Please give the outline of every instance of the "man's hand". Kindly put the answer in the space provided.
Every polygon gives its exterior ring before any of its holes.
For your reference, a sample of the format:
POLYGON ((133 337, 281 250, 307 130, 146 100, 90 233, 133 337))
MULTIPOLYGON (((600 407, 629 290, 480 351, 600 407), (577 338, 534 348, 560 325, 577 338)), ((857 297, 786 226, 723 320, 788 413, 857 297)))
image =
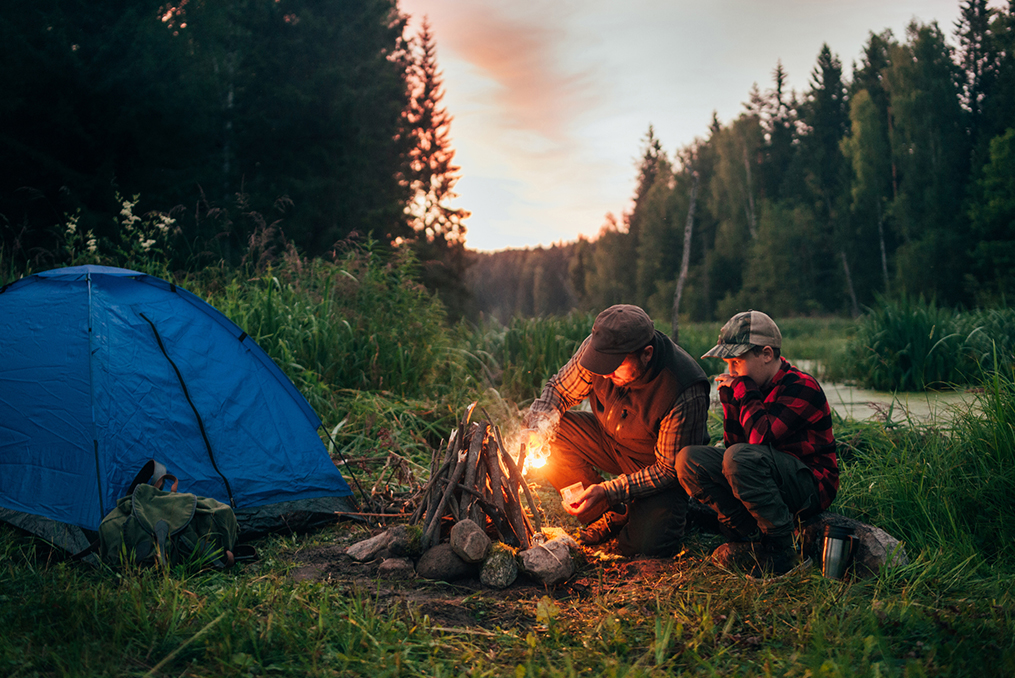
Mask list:
POLYGON ((568 513, 576 517, 580 521, 584 523, 589 522, 588 518, 600 507, 601 502, 607 501, 607 495, 605 489, 599 484, 594 484, 584 490, 574 503, 570 504, 564 503, 563 506, 568 513))

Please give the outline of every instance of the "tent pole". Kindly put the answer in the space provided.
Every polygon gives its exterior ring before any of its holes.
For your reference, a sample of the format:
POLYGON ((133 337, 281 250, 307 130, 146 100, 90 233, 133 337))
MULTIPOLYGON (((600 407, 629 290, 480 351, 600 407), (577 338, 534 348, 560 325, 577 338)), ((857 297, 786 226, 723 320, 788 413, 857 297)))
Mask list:
POLYGON ((352 469, 344 455, 331 436, 326 427, 322 424, 321 428, 323 429, 329 441, 338 454, 342 461, 350 476, 354 482, 368 508, 372 511, 376 510, 372 502, 362 488, 352 469))

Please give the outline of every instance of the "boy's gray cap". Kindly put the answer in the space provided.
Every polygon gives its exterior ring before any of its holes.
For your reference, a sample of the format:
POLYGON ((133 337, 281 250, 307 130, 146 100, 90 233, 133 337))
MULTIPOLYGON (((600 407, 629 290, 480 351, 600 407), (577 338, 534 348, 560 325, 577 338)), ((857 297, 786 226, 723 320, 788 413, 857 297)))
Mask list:
POLYGON ((726 323, 720 331, 717 345, 702 356, 702 358, 733 358, 741 356, 754 346, 770 346, 774 348, 781 348, 782 337, 779 329, 774 321, 765 313, 753 310, 737 314, 726 323))
POLYGON ((652 342, 655 334, 655 328, 653 322, 644 310, 634 305, 621 304, 612 306, 600 313, 595 320, 589 342, 579 359, 579 365, 597 375, 610 375, 621 365, 628 354, 641 350, 652 342))

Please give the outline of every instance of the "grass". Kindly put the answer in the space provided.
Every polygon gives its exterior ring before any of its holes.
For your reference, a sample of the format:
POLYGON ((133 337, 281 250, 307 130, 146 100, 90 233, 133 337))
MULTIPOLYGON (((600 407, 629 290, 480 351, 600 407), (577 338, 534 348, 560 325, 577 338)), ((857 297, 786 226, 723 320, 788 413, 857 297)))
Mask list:
MULTIPOLYGON (((1015 674, 1015 605, 1010 584, 1015 571, 1015 472, 1015 373, 1005 368, 1006 344, 990 341, 991 361, 979 379, 978 404, 943 421, 837 421, 837 436, 842 442, 842 488, 832 509, 881 527, 903 541, 911 562, 868 580, 825 581, 816 571, 762 585, 712 567, 706 560, 718 537, 692 533, 682 554, 640 575, 623 563, 588 561, 565 586, 491 592, 438 583, 347 580, 304 581, 295 576, 301 554, 317 548, 346 545, 367 535, 365 526, 347 521, 306 535, 274 535, 256 542, 262 559, 224 571, 113 571, 66 560, 37 540, 4 525, 0 533, 0 676, 666 676, 1006 676, 1015 674)), ((214 301, 256 338, 311 400, 347 466, 340 467, 382 496, 404 495, 424 479, 432 451, 468 403, 474 399, 505 428, 588 333, 591 316, 513 322, 508 326, 444 328, 441 313, 412 281, 412 261, 382 257, 367 248, 328 264, 290 259, 240 271, 209 269, 179 274, 175 281, 214 301)), ((851 336, 849 322, 783 320, 786 354, 793 359, 829 360, 851 336)), ((1008 327, 1007 312, 975 315, 959 332, 966 347, 1008 327)), ((681 345, 698 356, 713 345, 718 324, 681 326, 681 345)), ((978 362, 983 364, 988 344, 978 343, 978 362)), ((710 432, 721 426, 713 413, 710 432)))
MULTIPOLYGON (((165 676, 453 676, 702 675, 725 676, 1008 676, 1015 670, 1015 602, 1011 589, 1015 520, 1011 501, 1015 375, 994 373, 984 385, 980 406, 933 425, 889 421, 839 422, 838 435, 844 442, 842 488, 833 509, 877 525, 904 541, 911 563, 871 579, 841 582, 823 579, 817 571, 762 585, 712 567, 705 559, 720 538, 692 532, 683 553, 642 578, 615 562, 587 562, 567 585, 548 590, 534 587, 499 593, 428 582, 300 581, 291 574, 301 552, 324 545, 346 545, 367 535, 363 526, 346 522, 302 536, 272 536, 257 542, 262 560, 222 572, 97 570, 59 558, 41 543, 8 527, 0 528, 0 667, 2 675, 165 676)), ((370 416, 394 429, 407 422, 406 405, 363 392, 338 435, 371 440, 370 416)))
POLYGON ((330 540, 340 544, 357 537, 338 527, 303 537, 274 537, 261 543, 262 561, 224 572, 175 573, 97 571, 47 560, 42 549, 7 528, 0 529, 1 621, 7 631, 0 642, 0 669, 5 675, 166 676, 518 676, 809 675, 817 676, 1010 675, 1015 665, 1015 608, 1006 580, 976 578, 961 568, 937 568, 933 557, 920 555, 913 564, 888 576, 854 583, 824 580, 816 571, 762 586, 704 563, 705 545, 692 538, 685 553, 666 567, 641 578, 611 564, 587 564, 570 585, 547 591, 531 587, 516 595, 499 595, 431 583, 411 585, 429 595, 415 599, 389 583, 299 582, 286 575, 290 557, 312 543, 330 540))
POLYGON ((982 372, 1007 369, 1015 363, 1015 309, 1001 309, 961 312, 946 309, 924 299, 907 297, 899 299, 883 299, 862 318, 847 351, 847 372, 863 386, 879 390, 900 391, 916 391, 945 388, 975 382, 982 372))

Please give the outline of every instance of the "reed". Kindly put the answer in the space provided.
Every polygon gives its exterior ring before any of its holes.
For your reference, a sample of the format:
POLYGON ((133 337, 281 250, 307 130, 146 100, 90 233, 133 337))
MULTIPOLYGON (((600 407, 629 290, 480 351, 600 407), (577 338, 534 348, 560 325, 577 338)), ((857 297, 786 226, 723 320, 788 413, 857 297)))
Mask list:
POLYGON ((983 377, 976 401, 950 412, 948 421, 925 423, 912 420, 850 423, 836 431, 838 439, 846 444, 848 450, 841 462, 841 490, 833 508, 880 527, 902 539, 916 551, 937 552, 950 563, 972 561, 975 567, 996 567, 1015 559, 1015 507, 1010 500, 1015 486, 1015 373, 996 372, 983 377))
POLYGON ((975 383, 982 371, 1006 370, 1015 363, 1015 312, 1011 308, 962 312, 940 307, 922 298, 903 297, 899 299, 882 298, 861 320, 848 348, 849 374, 861 385, 878 390, 903 391, 950 388, 956 385, 975 383))
POLYGON ((568 361, 591 331, 594 315, 576 312, 562 317, 532 318, 515 317, 506 327, 490 319, 463 336, 464 350, 484 364, 487 372, 493 379, 502 397, 522 403, 537 397, 546 381, 568 361))

